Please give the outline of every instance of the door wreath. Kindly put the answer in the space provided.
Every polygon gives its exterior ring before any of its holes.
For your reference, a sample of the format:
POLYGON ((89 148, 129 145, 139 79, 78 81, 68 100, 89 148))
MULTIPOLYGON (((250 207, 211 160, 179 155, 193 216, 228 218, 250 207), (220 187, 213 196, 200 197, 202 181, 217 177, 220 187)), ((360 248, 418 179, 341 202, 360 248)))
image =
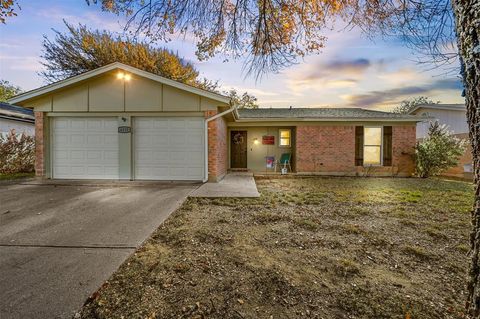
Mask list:
POLYGON ((244 138, 242 134, 240 133, 238 133, 234 135, 233 139, 233 143, 237 145, 240 144, 242 144, 244 142, 244 138))

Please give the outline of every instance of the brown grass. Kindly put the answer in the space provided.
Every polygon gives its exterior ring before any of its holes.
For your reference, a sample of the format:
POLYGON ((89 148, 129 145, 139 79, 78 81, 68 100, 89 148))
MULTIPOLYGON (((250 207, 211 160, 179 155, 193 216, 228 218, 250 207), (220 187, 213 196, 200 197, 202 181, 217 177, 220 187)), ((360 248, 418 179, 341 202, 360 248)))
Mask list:
POLYGON ((469 213, 473 197, 473 186, 467 183, 437 180, 354 178, 306 178, 257 181, 262 197, 257 199, 188 199, 109 280, 82 309, 82 318, 206 318, 462 318, 468 258, 469 213))

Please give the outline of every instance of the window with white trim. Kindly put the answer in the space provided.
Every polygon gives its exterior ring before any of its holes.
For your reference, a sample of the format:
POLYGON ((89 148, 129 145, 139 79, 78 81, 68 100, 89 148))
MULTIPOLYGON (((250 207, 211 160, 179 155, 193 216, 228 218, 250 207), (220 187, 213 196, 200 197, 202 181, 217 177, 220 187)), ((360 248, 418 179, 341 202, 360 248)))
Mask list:
POLYGON ((280 129, 279 132, 279 146, 286 147, 290 147, 291 145, 291 129, 280 129))
POLYGON ((383 136, 382 127, 364 127, 364 135, 363 158, 363 165, 382 165, 382 138, 383 136))

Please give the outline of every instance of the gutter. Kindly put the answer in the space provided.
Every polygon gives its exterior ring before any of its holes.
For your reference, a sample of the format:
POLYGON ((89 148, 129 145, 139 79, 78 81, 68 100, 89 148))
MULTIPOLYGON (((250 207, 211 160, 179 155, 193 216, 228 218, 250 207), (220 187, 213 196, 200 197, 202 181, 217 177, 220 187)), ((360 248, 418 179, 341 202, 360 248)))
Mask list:
POLYGON ((433 117, 422 117, 400 118, 344 118, 299 118, 251 118, 243 117, 245 118, 238 119, 234 122, 244 123, 253 122, 422 122, 427 121, 433 117))
POLYGON ((35 121, 34 119, 18 117, 6 115, 0 114, 0 118, 9 120, 14 121, 23 122, 33 124, 35 123, 35 121))
POLYGON ((204 151, 205 157, 205 167, 204 178, 202 182, 204 183, 208 181, 208 123, 221 117, 232 112, 233 112, 235 118, 239 114, 235 115, 237 112, 237 106, 238 105, 234 104, 228 110, 224 111, 206 119, 205 120, 204 125, 205 125, 204 129, 205 153, 204 151))

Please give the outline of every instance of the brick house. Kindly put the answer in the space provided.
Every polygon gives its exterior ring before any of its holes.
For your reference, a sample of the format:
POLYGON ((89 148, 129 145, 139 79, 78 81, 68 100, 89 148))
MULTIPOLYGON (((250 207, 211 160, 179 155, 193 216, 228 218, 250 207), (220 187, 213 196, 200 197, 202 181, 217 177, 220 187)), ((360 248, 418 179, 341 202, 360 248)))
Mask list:
POLYGON ((62 179, 99 179, 219 181, 230 169, 247 170, 263 174, 279 173, 273 164, 286 154, 291 160, 291 172, 296 174, 409 176, 414 172, 413 152, 416 124, 423 119, 413 115, 404 115, 354 108, 307 108, 238 110, 227 97, 177 82, 119 63, 114 63, 95 70, 24 93, 9 102, 35 110, 36 173, 39 177, 62 179))

